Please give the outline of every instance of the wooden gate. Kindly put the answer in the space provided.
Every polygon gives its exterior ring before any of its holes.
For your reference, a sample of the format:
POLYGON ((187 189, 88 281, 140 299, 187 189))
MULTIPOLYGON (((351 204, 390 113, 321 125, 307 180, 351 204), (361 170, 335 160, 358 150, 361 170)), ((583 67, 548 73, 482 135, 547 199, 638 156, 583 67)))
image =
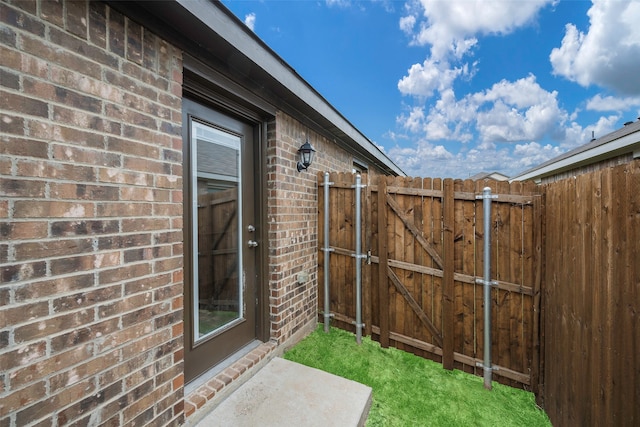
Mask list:
MULTIPOLYGON (((483 216, 482 201, 475 198, 488 185, 498 197, 492 207, 492 280, 499 282, 492 291, 492 348, 495 379, 508 384, 537 388, 538 376, 538 344, 540 273, 535 267, 541 251, 540 201, 535 184, 466 180, 378 177, 364 176, 362 246, 368 255, 363 271, 363 317, 366 335, 370 335, 384 346, 390 345, 442 362, 446 369, 457 368, 480 374, 483 351, 482 285, 475 282, 482 275, 483 255, 483 216)), ((330 205, 330 280, 331 308, 336 326, 351 330, 355 312, 354 206, 354 174, 331 174, 330 205)), ((319 209, 319 248, 324 247, 322 226, 324 213, 319 209)), ((324 251, 320 251, 319 287, 323 286, 324 251)), ((319 187, 319 201, 324 197, 323 186, 319 187)), ((319 309, 325 303, 319 297, 319 309)))

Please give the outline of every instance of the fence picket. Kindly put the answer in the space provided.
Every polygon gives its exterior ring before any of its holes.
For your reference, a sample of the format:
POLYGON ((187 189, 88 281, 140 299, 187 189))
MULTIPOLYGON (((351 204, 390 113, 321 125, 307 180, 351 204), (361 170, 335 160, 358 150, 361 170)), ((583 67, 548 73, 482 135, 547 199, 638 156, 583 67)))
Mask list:
MULTIPOLYGON (((440 325, 435 323, 435 317, 433 301, 434 291, 433 276, 429 274, 421 274, 422 287, 421 298, 421 305, 426 312, 435 328, 439 331, 440 325)), ((433 219, 432 208, 433 210, 432 196, 423 196, 421 200, 422 204, 422 234, 432 246, 437 253, 434 243, 433 232, 433 219)), ((421 328, 416 338, 426 342, 432 342, 434 336, 427 330, 421 328)), ((432 257, 427 255, 423 255, 422 264, 427 267, 433 268, 435 264, 432 257)), ((432 190, 432 180, 429 178, 424 178, 422 184, 422 188, 428 190, 432 190)))
MULTIPOLYGON (((523 283, 523 210, 521 205, 516 204, 512 204, 509 209, 509 241, 505 243, 509 246, 504 250, 508 253, 509 265, 509 281, 513 283, 523 283)), ((525 297, 522 293, 511 292, 511 299, 509 309, 509 332, 510 366, 515 370, 520 372, 524 370, 523 360, 524 334, 523 314, 525 297)), ((518 182, 514 182, 509 185, 509 193, 522 194, 522 183, 518 182)))
POLYGON ((454 310, 454 279, 455 263, 454 253, 455 235, 454 186, 453 180, 449 179, 445 179, 443 183, 443 274, 442 311, 443 359, 442 361, 444 369, 453 370, 455 337, 454 310))
MULTIPOLYGON (((462 266, 460 271, 464 274, 473 277, 477 276, 475 269, 475 211, 476 199, 462 201, 462 217, 463 221, 462 232, 462 266)), ((475 322, 475 299, 477 287, 476 283, 457 282, 456 285, 462 287, 463 329, 462 344, 461 353, 475 357, 475 343, 476 339, 475 332, 476 327, 475 322)), ((473 180, 465 180, 462 184, 462 191, 473 193, 475 186, 473 180)), ((475 373, 475 366, 463 365, 463 369, 468 372, 475 373)))
POLYGON ((379 295, 378 310, 380 322, 380 343, 383 348, 389 348, 389 343, 390 322, 389 315, 389 290, 387 270, 388 266, 387 259, 388 255, 387 228, 387 213, 386 200, 387 192, 385 179, 379 179, 378 190, 378 244, 379 262, 378 269, 379 273, 378 277, 379 295))

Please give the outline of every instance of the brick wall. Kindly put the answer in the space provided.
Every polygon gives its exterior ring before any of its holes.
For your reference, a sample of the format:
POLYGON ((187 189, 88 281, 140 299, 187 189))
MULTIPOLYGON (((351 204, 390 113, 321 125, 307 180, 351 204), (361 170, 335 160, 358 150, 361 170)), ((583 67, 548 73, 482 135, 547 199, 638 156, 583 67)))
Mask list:
POLYGON ((99 2, 46 2, 21 0, 0 4, 0 237, 0 426, 88 424, 124 425, 177 424, 183 417, 182 334, 182 215, 181 54, 158 37, 99 2))
POLYGON ((353 166, 353 157, 334 143, 327 140, 284 113, 278 113, 275 121, 268 125, 267 171, 268 215, 270 315, 271 338, 281 344, 305 325, 316 319, 317 294, 318 236, 317 171, 337 171, 350 172, 353 166), (307 137, 317 151, 315 161, 307 171, 297 172, 297 151, 307 137), (308 281, 299 284, 298 277, 307 273, 308 281))

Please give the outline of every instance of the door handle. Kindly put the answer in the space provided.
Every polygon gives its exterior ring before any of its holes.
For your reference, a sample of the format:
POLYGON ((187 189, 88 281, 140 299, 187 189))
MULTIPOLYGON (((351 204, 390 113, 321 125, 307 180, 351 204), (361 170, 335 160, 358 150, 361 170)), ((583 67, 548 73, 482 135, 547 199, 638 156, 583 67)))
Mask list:
POLYGON ((248 246, 254 248, 258 246, 258 242, 257 242, 253 240, 249 240, 248 242, 248 246))

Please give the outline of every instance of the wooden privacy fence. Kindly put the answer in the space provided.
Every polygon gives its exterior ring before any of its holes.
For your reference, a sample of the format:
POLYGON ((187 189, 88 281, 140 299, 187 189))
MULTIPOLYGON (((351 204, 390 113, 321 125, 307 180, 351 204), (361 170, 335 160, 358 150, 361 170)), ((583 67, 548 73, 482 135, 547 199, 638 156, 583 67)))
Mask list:
POLYGON ((237 259, 238 247, 238 222, 237 213, 238 205, 237 188, 232 188, 226 190, 198 195, 198 285, 199 307, 211 310, 237 310, 238 268, 237 259))
POLYGON ((640 426, 640 158, 630 163, 597 171, 545 185, 545 213, 543 319, 544 323, 543 348, 543 395, 538 397, 555 426, 640 426))
MULTIPOLYGON (((457 368, 474 373, 482 373, 483 343, 483 310, 482 285, 476 283, 483 271, 483 201, 475 199, 487 185, 497 197, 492 206, 491 266, 492 278, 498 284, 492 288, 492 346, 494 378, 504 383, 537 389, 538 381, 540 278, 539 261, 541 246, 540 198, 536 184, 506 182, 372 176, 362 175, 362 247, 367 259, 354 258, 355 175, 334 172, 329 179, 332 183, 329 191, 330 307, 336 326, 352 330, 355 317, 355 262, 362 262, 362 312, 365 335, 370 335, 384 346, 390 345, 442 362, 445 368, 457 368)), ((323 225, 324 220, 323 203, 319 202, 319 249, 325 247, 323 225)), ((324 251, 320 250, 319 286, 323 284, 324 251)), ((323 174, 319 174, 319 201, 324 198, 323 174)), ((324 301, 319 297, 319 310, 323 311, 324 301)))

